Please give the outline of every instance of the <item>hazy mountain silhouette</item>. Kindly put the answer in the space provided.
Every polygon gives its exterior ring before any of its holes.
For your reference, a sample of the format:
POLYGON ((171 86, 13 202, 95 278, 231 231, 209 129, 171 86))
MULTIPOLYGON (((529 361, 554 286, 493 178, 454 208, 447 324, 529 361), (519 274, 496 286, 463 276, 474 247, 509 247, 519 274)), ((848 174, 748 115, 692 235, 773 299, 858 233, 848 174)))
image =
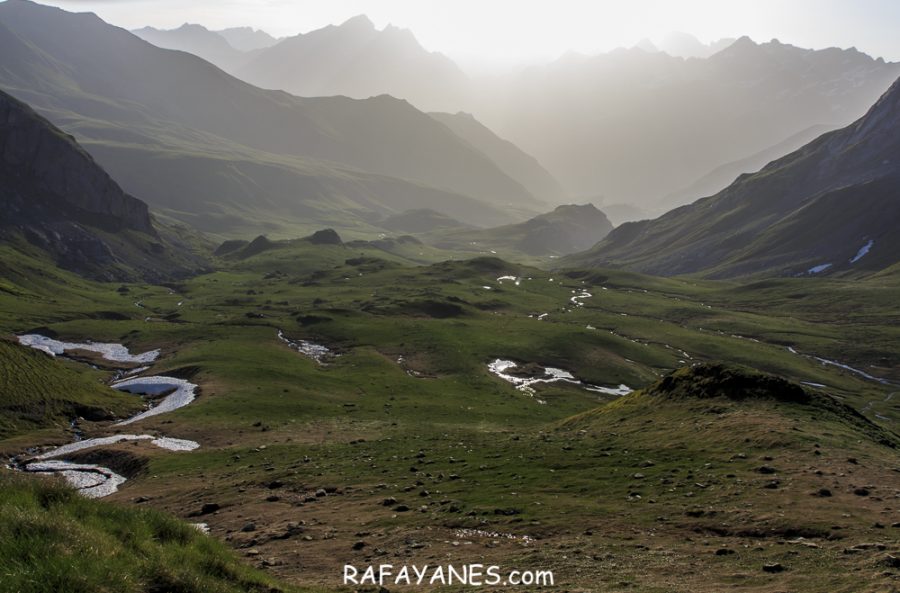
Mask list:
POLYGON ((800 149, 769 164, 755 174, 742 176, 720 193, 672 211, 655 220, 624 224, 588 252, 574 256, 567 263, 577 265, 613 265, 661 275, 699 273, 713 277, 727 277, 762 272, 786 275, 818 275, 873 272, 900 263, 900 202, 897 192, 900 183, 900 79, 859 120, 844 128, 823 135, 800 149))
POLYGON ((164 229, 162 233, 155 228, 146 204, 124 192, 118 185, 74 140, 55 127, 25 104, 0 91, 0 205, 3 215, 0 225, 0 235, 7 243, 27 242, 49 254, 61 267, 101 279, 158 279, 175 276, 196 268, 196 260, 182 247, 174 247, 170 230, 164 229))
POLYGON ((735 42, 735 38, 725 38, 706 44, 702 43, 694 36, 689 33, 674 31, 665 35, 656 45, 659 50, 675 57, 690 58, 694 57, 699 58, 706 58, 711 56, 716 53, 725 49, 735 42))
POLYGON ((578 205, 562 205, 550 212, 539 215, 524 222, 487 229, 438 231, 426 237, 426 241, 439 247, 472 251, 498 250, 535 256, 564 255, 584 250, 606 236, 614 228, 604 213, 591 204, 578 205))
POLYGON ((240 51, 247 52, 265 48, 276 44, 279 40, 264 31, 247 27, 236 27, 215 31, 224 38, 234 48, 240 51))
POLYGON ((92 14, 75 14, 21 0, 10 0, 0 5, 0 85, 34 105, 55 123, 75 134, 126 189, 156 205, 194 213, 202 224, 218 193, 211 188, 228 187, 222 198, 238 198, 240 209, 205 223, 228 226, 227 220, 248 221, 247 213, 264 207, 267 202, 293 206, 292 215, 305 217, 335 210, 365 216, 389 208, 431 207, 462 220, 481 220, 486 225, 516 218, 510 213, 533 207, 536 199, 482 154, 443 125, 401 100, 384 95, 363 101, 344 98, 301 99, 282 92, 261 90, 234 78, 195 56, 158 48, 119 28, 110 26, 92 14), (338 186, 348 188, 329 201, 323 197, 338 186), (422 203, 409 202, 417 192, 423 196, 422 203), (414 182, 402 190, 400 178, 414 182), (301 191, 312 183, 317 190, 301 191), (471 197, 458 200, 454 193, 471 197), (493 209, 478 200, 491 201, 493 209))
POLYGON ((169 30, 162 30, 151 27, 146 27, 131 31, 137 36, 161 48, 188 52, 200 57, 214 64, 227 71, 231 70, 246 57, 243 51, 235 49, 223 36, 218 33, 210 31, 201 25, 184 23, 180 28, 169 30))
POLYGON ((862 114, 900 73, 900 65, 874 59, 854 49, 805 50, 774 41, 760 45, 745 37, 707 59, 687 59, 636 49, 622 49, 592 57, 570 53, 549 65, 528 68, 505 88, 496 88, 473 111, 487 126, 535 157, 574 195, 604 195, 610 203, 628 203, 651 208, 675 189, 686 187, 718 166, 749 157, 815 125, 844 126, 862 114))
POLYGON ((431 116, 448 127, 456 134, 490 158, 502 171, 525 187, 533 195, 550 203, 558 203, 565 200, 565 192, 556 179, 532 156, 524 152, 512 143, 499 137, 470 114, 463 112, 454 114, 440 113, 430 113, 431 116))
POLYGON ((238 77, 263 88, 281 89, 300 96, 320 96, 343 95, 359 99, 386 93, 407 100, 421 110, 456 111, 464 106, 468 80, 455 63, 441 54, 426 51, 410 31, 389 25, 379 31, 365 15, 359 15, 338 26, 330 26, 283 40, 271 47, 260 52, 234 72, 238 77))
POLYGON ((662 213, 676 207, 692 202, 698 198, 712 195, 725 188, 741 174, 756 172, 766 164, 780 157, 801 147, 822 134, 834 128, 834 126, 816 125, 803 130, 764 150, 745 158, 719 166, 687 187, 680 189, 665 196, 658 206, 657 213, 662 213))

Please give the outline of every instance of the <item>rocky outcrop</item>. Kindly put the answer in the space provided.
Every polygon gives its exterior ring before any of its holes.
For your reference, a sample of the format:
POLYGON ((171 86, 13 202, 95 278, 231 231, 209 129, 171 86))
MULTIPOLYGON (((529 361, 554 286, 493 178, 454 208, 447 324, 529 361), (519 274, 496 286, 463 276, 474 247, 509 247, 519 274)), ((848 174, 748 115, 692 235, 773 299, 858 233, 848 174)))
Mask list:
POLYGON ((158 281, 189 275, 205 268, 205 260, 195 249, 205 241, 184 228, 160 225, 153 220, 145 203, 127 194, 74 140, 37 114, 25 104, 0 90, 0 241, 18 248, 28 243, 44 252, 60 267, 96 280, 115 281, 143 280, 158 281))
POLYGON ((73 139, 54 127, 25 104, 0 91, 0 169, 3 181, 0 191, 0 202, 4 209, 4 225, 15 224, 30 225, 53 222, 61 218, 113 231, 132 229, 155 236, 147 204, 125 193, 118 185, 73 139))

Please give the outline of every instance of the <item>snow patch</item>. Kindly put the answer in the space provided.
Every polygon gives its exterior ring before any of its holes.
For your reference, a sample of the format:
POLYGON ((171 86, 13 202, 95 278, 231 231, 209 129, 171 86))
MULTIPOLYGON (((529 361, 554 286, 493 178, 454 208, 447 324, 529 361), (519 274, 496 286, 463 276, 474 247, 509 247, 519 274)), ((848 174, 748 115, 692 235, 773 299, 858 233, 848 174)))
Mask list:
POLYGON ((328 347, 305 340, 293 341, 285 337, 283 331, 279 329, 278 334, 278 338, 290 347, 305 356, 312 359, 319 364, 324 366, 326 360, 335 356, 335 355, 328 347))
POLYGON ((491 373, 515 386, 519 390, 532 396, 536 393, 533 386, 542 383, 564 382, 580 386, 586 390, 609 395, 626 395, 632 391, 629 387, 623 384, 613 388, 603 387, 585 383, 577 379, 568 371, 552 367, 545 367, 541 376, 522 377, 514 375, 509 372, 520 365, 512 360, 497 359, 488 364, 488 369, 491 373))
POLYGON ((849 263, 855 263, 863 257, 869 253, 874 244, 874 240, 870 240, 860 248, 854 257, 849 260, 849 263))
POLYGON ((115 362, 136 363, 146 364, 154 362, 160 354, 160 349, 153 350, 139 354, 132 355, 127 347, 114 343, 95 343, 90 341, 83 343, 66 342, 57 340, 37 334, 26 334, 18 336, 19 343, 44 352, 52 356, 62 355, 69 351, 80 350, 90 351, 100 354, 104 359, 115 362))
POLYGON ((98 498, 107 496, 117 491, 119 486, 125 483, 126 478, 106 468, 90 464, 81 464, 57 460, 50 460, 30 463, 24 467, 24 471, 40 473, 56 473, 62 475, 67 482, 81 494, 90 498, 98 498))
POLYGON ((87 439, 64 445, 36 456, 35 459, 42 460, 68 455, 83 450, 101 446, 106 446, 122 442, 148 440, 155 446, 172 451, 189 451, 197 449, 200 445, 193 441, 163 437, 157 437, 145 434, 141 435, 122 434, 105 437, 87 439))
POLYGON ((190 404, 195 398, 196 385, 185 380, 172 377, 160 376, 153 376, 149 377, 137 377, 114 383, 111 387, 116 390, 143 395, 159 395, 172 391, 162 402, 148 410, 133 417, 117 423, 116 426, 122 426, 157 415, 170 412, 190 404))
POLYGON ((830 263, 826 263, 809 268, 807 272, 810 274, 818 274, 828 269, 833 265, 830 263))

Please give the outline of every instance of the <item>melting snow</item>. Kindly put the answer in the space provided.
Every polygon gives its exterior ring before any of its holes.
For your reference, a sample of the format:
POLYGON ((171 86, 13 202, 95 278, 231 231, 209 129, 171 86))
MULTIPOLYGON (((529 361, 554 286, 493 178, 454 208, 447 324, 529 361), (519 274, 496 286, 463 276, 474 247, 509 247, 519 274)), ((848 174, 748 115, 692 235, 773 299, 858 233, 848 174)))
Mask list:
POLYGON ((822 264, 808 269, 808 274, 817 274, 826 270, 832 266, 831 262, 830 263, 822 264))
POLYGON ((35 459, 43 460, 71 454, 83 450, 100 446, 105 446, 130 441, 149 440, 154 445, 161 448, 174 451, 190 451, 199 448, 199 444, 193 441, 163 437, 157 437, 149 435, 137 435, 126 434, 82 440, 62 446, 36 456, 35 459))
POLYGON ((125 482, 126 478, 106 468, 90 464, 80 464, 57 460, 51 460, 29 463, 23 469, 28 472, 51 473, 60 473, 70 485, 76 489, 83 495, 90 498, 100 498, 116 492, 119 486, 125 482))
POLYGON ((325 360, 334 356, 334 353, 327 347, 305 340, 293 341, 285 337, 283 331, 279 329, 278 334, 278 338, 284 342, 290 347, 307 357, 312 359, 321 365, 325 365, 325 360))
POLYGON ((575 295, 570 298, 570 302, 579 307, 584 306, 583 299, 591 298, 593 296, 590 292, 586 291, 581 291, 580 293, 575 295))
POLYGON ((104 359, 115 362, 138 363, 147 363, 154 362, 158 357, 160 353, 158 349, 139 354, 132 355, 126 347, 120 344, 110 343, 96 343, 92 342, 78 343, 60 341, 37 334, 27 334, 18 336, 20 344, 40 350, 52 356, 61 355, 68 351, 79 350, 84 350, 101 354, 104 359))
POLYGON ((853 258, 849 260, 851 264, 856 262, 869 253, 874 244, 874 240, 869 240, 866 244, 861 247, 853 258))
POLYGON ((196 385, 185 380, 171 377, 159 376, 139 377, 124 380, 112 385, 114 389, 131 393, 147 395, 160 395, 167 392, 172 391, 162 402, 146 411, 116 424, 116 426, 126 425, 153 416, 170 412, 190 404, 195 398, 196 385))
POLYGON ((489 371, 504 380, 512 384, 519 390, 532 396, 536 393, 533 386, 542 383, 564 382, 580 386, 589 391, 613 395, 626 395, 632 391, 629 387, 623 384, 615 388, 609 388, 588 384, 576 379, 571 373, 562 369, 550 367, 543 368, 543 376, 522 377, 516 376, 507 372, 520 366, 511 360, 497 359, 488 364, 489 371))

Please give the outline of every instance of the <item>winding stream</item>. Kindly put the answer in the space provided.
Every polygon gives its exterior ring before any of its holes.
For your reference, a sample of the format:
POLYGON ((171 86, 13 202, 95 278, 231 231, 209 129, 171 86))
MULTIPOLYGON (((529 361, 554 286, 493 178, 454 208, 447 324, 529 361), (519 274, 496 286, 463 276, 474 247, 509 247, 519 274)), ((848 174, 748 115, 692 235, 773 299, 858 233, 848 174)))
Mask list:
MULTIPOLYGON (((79 440, 34 456, 31 460, 19 465, 18 469, 28 472, 60 475, 84 496, 95 498, 107 496, 115 492, 128 479, 107 468, 97 465, 64 461, 56 458, 92 448, 133 441, 148 441, 154 446, 170 451, 191 451, 200 447, 199 443, 190 440, 144 434, 118 434, 110 436, 79 440)), ((164 376, 133 377, 114 382, 110 387, 117 390, 147 396, 166 396, 161 402, 145 411, 113 425, 123 426, 157 415, 167 413, 190 404, 195 398, 197 385, 182 379, 164 376)), ((154 350, 134 355, 122 344, 85 342, 81 343, 64 342, 36 334, 18 335, 20 343, 54 356, 63 355, 71 351, 89 351, 101 354, 103 358, 112 362, 150 364, 158 358, 160 351, 154 350)), ((132 375, 148 370, 149 366, 118 373, 118 377, 132 375)))
POLYGON ((313 360, 317 363, 324 366, 327 360, 337 356, 332 350, 322 345, 305 340, 294 341, 287 338, 284 334, 282 330, 278 330, 278 338, 294 350, 307 357, 313 360))
MULTIPOLYGON (((606 387, 585 383, 577 379, 568 371, 552 367, 545 367, 542 374, 538 376, 520 377, 509 372, 521 365, 511 360, 497 359, 488 364, 488 369, 491 373, 515 386, 520 391, 533 397, 537 394, 533 386, 544 383, 564 382, 579 386, 588 391, 616 396, 626 395, 632 392, 631 388, 621 383, 618 387, 606 387)), ((537 399, 538 403, 545 404, 545 400, 537 399)))

